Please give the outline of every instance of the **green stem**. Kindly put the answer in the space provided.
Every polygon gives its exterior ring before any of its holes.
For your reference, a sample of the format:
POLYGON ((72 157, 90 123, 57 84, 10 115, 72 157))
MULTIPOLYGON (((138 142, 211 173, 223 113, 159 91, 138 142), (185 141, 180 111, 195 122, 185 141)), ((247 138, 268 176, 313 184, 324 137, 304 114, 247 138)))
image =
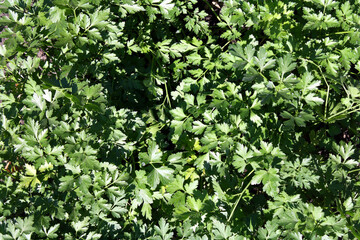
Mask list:
POLYGON ((223 21, 215 11, 211 5, 207 0, 204 0, 204 1, 208 6, 211 10, 218 20, 218 21, 223 22, 223 21))
POLYGON ((76 9, 78 9, 76 8, 72 10, 74 11, 73 12, 75 21, 77 21, 76 9))
MULTIPOLYGON (((250 185, 251 183, 251 181, 249 181, 249 182, 245 187, 240 194, 240 195, 233 207, 230 215, 228 219, 227 220, 228 223, 231 219, 243 195, 250 185)), ((252 170, 244 179, 244 180, 254 172, 254 170, 252 170)))
POLYGON ((344 31, 342 32, 338 32, 326 34, 325 36, 338 35, 346 34, 351 33, 353 33, 353 31, 344 31))
MULTIPOLYGON (((306 58, 301 58, 301 59, 306 61, 312 64, 318 68, 320 72, 322 77, 323 77, 324 81, 325 82, 327 87, 327 91, 325 103, 324 118, 326 122, 329 122, 329 120, 335 117, 347 112, 349 114, 360 110, 360 108, 355 109, 349 112, 348 111, 359 106, 359 104, 346 109, 333 115, 329 117, 327 117, 327 110, 329 95, 330 87, 324 75, 323 74, 322 70, 319 65, 318 65, 314 62, 312 60, 304 59, 306 58)), ((345 87, 343 86, 345 90, 346 91, 345 87)))
POLYGON ((350 229, 351 233, 358 239, 360 240, 360 234, 354 227, 352 222, 350 218, 347 218, 342 208, 342 205, 339 199, 336 199, 337 210, 338 210, 342 218, 346 220, 347 222, 346 226, 350 229))
POLYGON ((355 172, 360 171, 360 167, 359 169, 355 169, 348 172, 348 174, 355 172))
POLYGON ((227 27, 228 27, 230 31, 234 33, 232 28, 228 25, 229 24, 220 18, 220 17, 215 11, 211 5, 207 0, 204 0, 204 1, 208 6, 211 10, 218 20, 220 22, 221 22, 225 23, 227 27))
POLYGON ((165 84, 166 98, 169 104, 170 108, 172 107, 171 104, 170 96, 169 95, 167 85, 167 80, 165 84))
POLYGON ((226 44, 221 47, 221 50, 225 50, 224 49, 227 45, 231 43, 231 41, 228 41, 226 44))
POLYGON ((267 81, 269 80, 264 76, 262 72, 258 71, 259 74, 267 81))
POLYGON ((209 70, 208 68, 207 70, 202 73, 195 81, 197 81, 205 75, 209 70))
POLYGON ((330 87, 324 75, 323 74, 322 70, 319 65, 318 65, 314 62, 311 60, 303 58, 299 58, 301 59, 308 62, 312 64, 318 68, 325 83, 327 87, 327 91, 325 103, 324 115, 324 119, 327 120, 327 110, 329 95, 330 87))
POLYGON ((340 115, 345 113, 350 114, 355 112, 360 111, 360 108, 359 106, 359 104, 356 105, 351 107, 341 111, 342 112, 339 112, 326 119, 326 122, 328 122, 333 118, 340 115), (348 110, 354 109, 353 108, 357 108, 353 110, 351 111, 348 110), (358 107, 358 108, 355 107, 358 107))

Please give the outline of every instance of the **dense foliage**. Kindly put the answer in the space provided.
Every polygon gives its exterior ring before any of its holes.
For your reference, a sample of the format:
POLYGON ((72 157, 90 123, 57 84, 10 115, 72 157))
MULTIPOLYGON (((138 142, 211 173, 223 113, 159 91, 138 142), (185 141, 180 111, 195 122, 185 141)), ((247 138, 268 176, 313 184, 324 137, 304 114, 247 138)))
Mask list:
POLYGON ((3 43, 0 47, 0 239, 277 239, 360 239, 360 167, 359 163, 360 131, 360 0, 308 0, 302 1, 176 0, 5 0, 0 6, 0 35, 3 43))

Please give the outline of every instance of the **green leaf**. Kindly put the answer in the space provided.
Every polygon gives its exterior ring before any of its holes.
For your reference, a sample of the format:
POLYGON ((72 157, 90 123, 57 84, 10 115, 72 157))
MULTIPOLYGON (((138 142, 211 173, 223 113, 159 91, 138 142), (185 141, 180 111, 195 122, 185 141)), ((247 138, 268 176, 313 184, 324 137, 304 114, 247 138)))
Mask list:
MULTIPOLYGON (((160 11, 164 14, 168 14, 170 10, 174 8, 175 4, 171 2, 173 1, 171 0, 162 0, 160 4, 159 3, 160 11)), ((156 2, 159 0, 156 0, 152 2, 156 2)))
POLYGON ((58 236, 58 234, 56 233, 58 230, 60 226, 60 224, 55 224, 57 225, 52 226, 47 230, 48 229, 44 228, 44 232, 48 238, 57 238, 58 236))
POLYGON ((349 211, 353 209, 354 205, 352 201, 352 198, 350 197, 348 198, 344 201, 343 206, 344 206, 346 211, 349 211))
POLYGON ((200 65, 203 58, 197 53, 192 53, 194 54, 191 54, 187 56, 186 57, 189 62, 190 63, 196 65, 200 65))
POLYGON ((318 97, 316 97, 314 93, 309 93, 304 99, 308 105, 313 106, 321 105, 325 102, 324 101, 322 98, 318 97))
POLYGON ((204 131, 206 128, 208 126, 199 121, 194 121, 193 124, 193 128, 191 129, 191 133, 192 132, 197 135, 201 135, 204 131))
POLYGON ((7 50, 5 45, 0 45, 0 54, 1 56, 6 57, 7 50))
POLYGON ((46 105, 46 103, 43 98, 36 93, 33 94, 32 102, 42 111, 45 109, 46 105))
POLYGON ((27 164, 25 164, 25 168, 26 170, 25 174, 29 176, 36 176, 37 174, 37 172, 34 166, 27 164))
POLYGON ((90 219, 89 217, 85 217, 82 221, 75 221, 71 223, 71 226, 74 228, 75 232, 80 233, 82 233, 88 230, 89 223, 90 219))
POLYGON ((56 23, 61 21, 65 19, 65 9, 62 9, 56 6, 52 7, 51 7, 49 11, 50 15, 50 20, 52 23, 56 23))
POLYGON ((252 179, 251 182, 252 185, 262 183, 264 184, 264 191, 269 195, 273 197, 279 192, 280 180, 280 178, 277 174, 279 170, 275 168, 271 168, 267 171, 263 170, 256 171, 255 174, 252 179))
POLYGON ((143 7, 136 4, 124 4, 120 5, 122 8, 127 9, 125 10, 129 13, 133 13, 141 11, 145 11, 145 9, 143 7))
POLYGON ((159 167, 161 168, 154 168, 150 173, 147 178, 148 180, 148 182, 152 189, 154 189, 158 186, 160 182, 164 185, 167 185, 172 180, 174 171, 173 169, 163 166, 159 167))
POLYGON ((178 107, 170 111, 171 114, 175 120, 180 121, 181 121, 187 117, 184 112, 182 108, 180 108, 178 107))
POLYGON ((76 181, 77 185, 79 189, 82 193, 87 194, 89 193, 89 189, 92 184, 92 181, 90 176, 88 175, 81 175, 76 181))
POLYGON ((172 239, 173 235, 173 233, 168 231, 170 231, 170 228, 168 222, 167 224, 164 218, 161 218, 159 222, 159 226, 155 226, 154 228, 157 233, 163 238, 160 238, 164 240, 168 240, 172 239))
POLYGON ((255 64, 260 68, 260 72, 262 72, 265 70, 273 68, 275 65, 276 60, 274 59, 267 59, 267 52, 265 48, 264 47, 260 47, 259 51, 257 53, 257 57, 253 58, 255 59, 255 64))
POLYGON ((184 190, 184 180, 186 180, 182 177, 178 175, 176 175, 176 179, 174 180, 168 185, 167 190, 168 191, 171 193, 173 193, 179 190, 184 190))
POLYGON ((291 54, 287 54, 283 57, 279 58, 277 62, 279 66, 279 70, 280 70, 282 76, 286 73, 290 72, 296 68, 296 63, 292 62, 293 60, 291 54))
POLYGON ((140 153, 139 156, 142 161, 142 165, 145 166, 146 164, 153 163, 161 163, 161 159, 163 155, 163 154, 156 143, 152 141, 149 145, 147 153, 140 153))
POLYGON ((73 176, 69 175, 68 176, 64 176, 59 179, 60 181, 59 191, 62 192, 63 192, 67 191, 72 190, 72 189, 74 185, 75 179, 74 180, 73 176))
POLYGON ((118 61, 120 60, 116 55, 115 53, 106 53, 102 56, 104 56, 104 58, 108 59, 110 62, 114 61, 118 61))
POLYGON ((27 164, 25 164, 25 170, 26 168, 25 175, 27 176, 22 176, 21 179, 21 181, 19 185, 20 188, 24 187, 27 188, 31 186, 33 189, 35 188, 37 184, 41 184, 40 180, 37 177, 37 172, 34 166, 27 164))
POLYGON ((203 205, 200 199, 195 199, 194 197, 188 196, 186 202, 190 209, 194 211, 199 212, 202 208, 203 205))
POLYGON ((221 221, 213 220, 213 229, 214 239, 231 239, 229 238, 233 235, 232 234, 230 226, 226 226, 225 224, 220 222, 221 221))
POLYGON ((110 9, 106 9, 108 10, 104 10, 100 11, 98 10, 94 12, 94 13, 90 15, 91 25, 92 26, 100 27, 100 28, 107 24, 106 21, 107 20, 108 20, 110 12, 110 9))

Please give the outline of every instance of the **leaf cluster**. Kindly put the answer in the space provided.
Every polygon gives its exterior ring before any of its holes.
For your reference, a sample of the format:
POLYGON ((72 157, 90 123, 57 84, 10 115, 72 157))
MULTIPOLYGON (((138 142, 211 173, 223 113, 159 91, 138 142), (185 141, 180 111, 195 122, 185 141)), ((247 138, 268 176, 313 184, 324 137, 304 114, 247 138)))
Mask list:
POLYGON ((360 138, 360 86, 359 82, 360 60, 360 1, 310 0, 303 1, 161 0, 59 0, 53 1, 5 0, 0 7, 0 152, 0 239, 224 239, 360 239, 359 154, 360 138))

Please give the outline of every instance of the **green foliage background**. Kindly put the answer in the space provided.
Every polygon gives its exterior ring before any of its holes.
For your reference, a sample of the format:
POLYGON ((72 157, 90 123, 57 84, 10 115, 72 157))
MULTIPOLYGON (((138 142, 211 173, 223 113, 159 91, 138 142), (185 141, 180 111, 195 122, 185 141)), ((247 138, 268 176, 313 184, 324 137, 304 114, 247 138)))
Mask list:
POLYGON ((0 35, 4 43, 0 47, 0 239, 275 239, 360 239, 359 155, 360 89, 360 1, 310 0, 301 1, 179 0, 6 0, 0 6, 0 35))

